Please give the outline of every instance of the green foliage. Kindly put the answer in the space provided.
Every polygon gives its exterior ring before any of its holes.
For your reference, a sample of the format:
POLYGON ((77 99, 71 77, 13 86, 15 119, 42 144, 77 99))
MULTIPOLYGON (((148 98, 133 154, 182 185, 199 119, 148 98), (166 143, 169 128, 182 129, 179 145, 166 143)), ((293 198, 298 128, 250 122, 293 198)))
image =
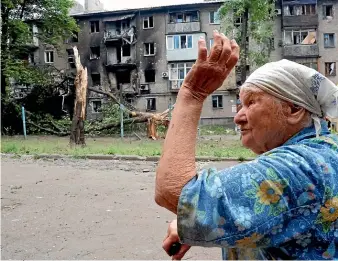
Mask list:
POLYGON ((59 73, 53 66, 39 67, 28 64, 27 59, 28 55, 34 51, 36 47, 33 41, 33 36, 38 40, 40 45, 48 47, 54 47, 60 50, 64 40, 68 38, 76 31, 78 31, 78 27, 75 20, 69 16, 69 11, 75 2, 71 0, 6 0, 1 2, 1 10, 2 22, 1 27, 2 35, 1 44, 2 76, 6 79, 1 82, 6 84, 8 90, 10 84, 9 79, 13 82, 28 86, 33 85, 41 85, 43 86, 57 84, 62 80, 59 73), (38 30, 33 30, 33 24, 38 30))
MULTIPOLYGON (((255 42, 253 49, 251 44, 248 53, 250 62, 259 66, 268 62, 271 50, 270 40, 273 36, 273 28, 275 12, 275 0, 230 0, 224 2, 224 3, 219 10, 223 30, 227 36, 235 38, 238 43, 242 42, 241 35, 241 27, 236 27, 234 24, 236 18, 241 17, 247 9, 248 15, 248 37, 255 42)), ((241 53, 245 52, 242 48, 241 53)))

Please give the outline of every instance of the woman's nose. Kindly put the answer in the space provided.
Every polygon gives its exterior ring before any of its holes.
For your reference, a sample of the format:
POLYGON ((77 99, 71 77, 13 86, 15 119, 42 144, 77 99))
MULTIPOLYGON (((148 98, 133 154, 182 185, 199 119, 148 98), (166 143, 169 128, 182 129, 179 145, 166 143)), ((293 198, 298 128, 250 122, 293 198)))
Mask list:
POLYGON ((240 125, 244 122, 246 122, 246 117, 245 112, 243 108, 241 108, 237 113, 234 118, 234 121, 236 125, 240 125))

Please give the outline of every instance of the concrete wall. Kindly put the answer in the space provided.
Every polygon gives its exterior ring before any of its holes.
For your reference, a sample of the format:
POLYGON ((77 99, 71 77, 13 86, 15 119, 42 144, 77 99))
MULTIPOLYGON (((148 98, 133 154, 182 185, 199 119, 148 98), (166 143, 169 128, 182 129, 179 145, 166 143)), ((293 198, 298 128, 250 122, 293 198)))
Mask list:
POLYGON ((168 69, 166 57, 166 47, 165 43, 166 25, 166 11, 158 12, 148 12, 142 12, 138 14, 137 21, 137 30, 138 34, 137 51, 137 64, 140 83, 145 83, 145 70, 150 69, 155 69, 155 83, 149 83, 148 82, 151 94, 160 94, 167 93, 169 89, 168 84, 168 78, 163 78, 162 75, 163 72, 168 72, 168 69), (155 56, 144 56, 144 43, 155 43, 155 56), (143 17, 153 16, 154 28, 147 29, 143 29, 143 17))
POLYGON ((319 51, 320 55, 319 62, 319 71, 323 74, 325 74, 325 62, 336 62, 336 76, 326 76, 337 85, 338 83, 338 68, 337 70, 338 62, 338 1, 322 0, 319 3, 318 12, 319 16, 318 39, 319 51), (324 33, 335 33, 335 48, 324 48, 324 33), (323 12, 323 5, 328 4, 333 5, 333 19, 324 19, 323 12))

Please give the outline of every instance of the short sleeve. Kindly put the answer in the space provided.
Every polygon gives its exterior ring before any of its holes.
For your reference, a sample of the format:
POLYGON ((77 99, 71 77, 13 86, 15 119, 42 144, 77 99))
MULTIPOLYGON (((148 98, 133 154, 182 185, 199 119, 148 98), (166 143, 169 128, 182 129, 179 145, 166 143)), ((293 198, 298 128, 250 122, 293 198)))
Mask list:
MULTIPOLYGON (((296 232, 301 233, 309 229, 317 217, 319 206, 322 200, 325 182, 321 176, 322 170, 320 164, 311 165, 306 159, 291 148, 287 150, 281 150, 267 155, 261 156, 256 160, 238 165, 221 171, 214 169, 205 169, 186 184, 181 193, 178 206, 178 229, 181 242, 191 245, 245 248, 270 247, 276 247, 289 240, 296 232), (309 214, 304 222, 304 210, 309 210, 309 214), (283 229, 284 233, 277 233, 283 229)), ((317 160, 325 162, 319 154, 317 160)))

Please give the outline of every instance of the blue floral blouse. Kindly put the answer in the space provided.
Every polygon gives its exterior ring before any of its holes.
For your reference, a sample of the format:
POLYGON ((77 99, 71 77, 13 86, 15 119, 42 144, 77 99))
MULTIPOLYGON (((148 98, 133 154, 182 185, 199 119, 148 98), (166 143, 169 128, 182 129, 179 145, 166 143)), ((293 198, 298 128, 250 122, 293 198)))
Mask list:
POLYGON ((180 196, 178 207, 178 232, 182 243, 199 246, 210 247, 222 247, 222 259, 303 259, 307 260, 332 259, 338 259, 338 136, 329 133, 325 122, 322 122, 322 135, 316 139, 314 126, 305 128, 283 145, 259 156, 253 161, 219 171, 215 169, 206 169, 202 171, 185 185, 180 196))

